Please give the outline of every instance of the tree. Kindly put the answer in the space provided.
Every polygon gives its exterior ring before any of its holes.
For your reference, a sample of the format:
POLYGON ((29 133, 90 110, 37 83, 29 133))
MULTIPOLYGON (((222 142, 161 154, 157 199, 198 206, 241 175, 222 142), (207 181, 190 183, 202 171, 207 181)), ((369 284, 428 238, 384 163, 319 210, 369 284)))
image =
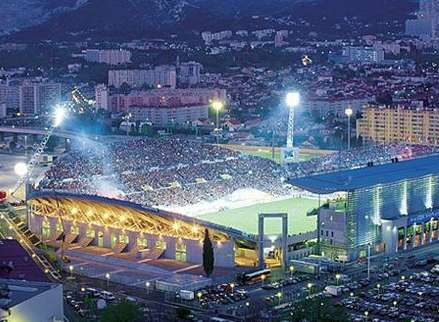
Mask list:
POLYGON ((314 298, 312 299, 307 299, 300 302, 295 305, 291 313, 290 321, 294 321, 321 322, 344 322, 351 321, 346 311, 343 307, 339 305, 334 305, 331 300, 325 299, 314 298))
POLYGON ((212 274, 214 267, 214 255, 213 246, 209 236, 209 233, 207 227, 205 230, 205 234, 203 244, 203 268, 206 275, 206 276, 210 276, 212 274))
POLYGON ((100 321, 103 322, 135 322, 141 320, 141 313, 137 305, 135 303, 124 301, 118 304, 111 305, 104 309, 103 313, 102 313, 100 321))

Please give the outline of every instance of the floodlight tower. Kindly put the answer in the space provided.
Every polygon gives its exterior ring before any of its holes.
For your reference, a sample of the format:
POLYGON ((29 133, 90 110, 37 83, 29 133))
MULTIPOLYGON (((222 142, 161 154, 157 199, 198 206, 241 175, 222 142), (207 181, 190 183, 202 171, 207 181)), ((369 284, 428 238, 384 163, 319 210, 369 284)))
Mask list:
POLYGON ((295 114, 294 109, 299 105, 300 101, 300 94, 297 92, 290 92, 286 94, 285 102, 288 108, 288 119, 287 140, 286 147, 281 150, 282 154, 282 163, 286 163, 295 162, 297 158, 298 150, 297 148, 294 148, 294 124, 295 114))
MULTIPOLYGON (((61 125, 66 116, 67 112, 65 108, 61 106, 57 106, 54 111, 52 116, 53 118, 52 123, 48 129, 41 142, 36 150, 33 154, 28 164, 22 163, 18 163, 15 167, 15 171, 19 178, 15 186, 12 190, 10 196, 16 198, 15 195, 20 187, 24 184, 28 185, 27 184, 32 175, 35 168, 39 162, 42 154, 54 130, 61 125)), ((25 190, 25 199, 27 198, 27 194, 25 190)), ((24 188, 27 189, 27 187, 24 188)))

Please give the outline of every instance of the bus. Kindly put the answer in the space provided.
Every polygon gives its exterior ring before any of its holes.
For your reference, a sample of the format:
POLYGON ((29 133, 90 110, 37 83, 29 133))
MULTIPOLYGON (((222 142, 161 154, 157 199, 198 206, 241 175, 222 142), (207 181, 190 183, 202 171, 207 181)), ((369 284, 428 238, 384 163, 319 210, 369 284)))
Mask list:
POLYGON ((253 284, 269 278, 271 274, 271 270, 269 269, 264 269, 260 270, 248 273, 244 273, 242 277, 242 282, 245 284, 253 284))

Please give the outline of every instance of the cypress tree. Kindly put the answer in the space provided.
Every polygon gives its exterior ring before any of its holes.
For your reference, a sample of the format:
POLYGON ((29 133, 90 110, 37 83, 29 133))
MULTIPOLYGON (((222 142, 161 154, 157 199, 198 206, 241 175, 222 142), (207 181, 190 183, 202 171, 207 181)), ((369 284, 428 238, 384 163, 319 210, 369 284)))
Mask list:
POLYGON ((214 255, 213 246, 209 236, 209 233, 207 227, 205 230, 205 234, 203 244, 203 268, 206 275, 206 276, 210 276, 212 274, 214 267, 214 255))

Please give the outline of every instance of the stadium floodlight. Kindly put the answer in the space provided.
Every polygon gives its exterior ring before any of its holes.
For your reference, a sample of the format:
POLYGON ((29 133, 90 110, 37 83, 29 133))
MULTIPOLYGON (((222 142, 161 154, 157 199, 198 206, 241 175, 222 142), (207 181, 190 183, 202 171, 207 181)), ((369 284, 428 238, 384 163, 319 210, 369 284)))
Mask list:
POLYGON ((299 92, 289 92, 288 94, 287 92, 286 98, 285 100, 287 105, 289 108, 293 108, 299 105, 300 103, 300 96, 299 92))
POLYGON ((67 112, 65 108, 61 106, 57 106, 54 111, 53 118, 54 116, 53 125, 55 127, 59 127, 66 117, 67 112))
POLYGON ((219 113, 224 107, 224 103, 218 100, 214 100, 211 104, 212 108, 216 111, 216 130, 215 128, 216 134, 216 139, 217 145, 219 142, 219 133, 220 129, 219 124, 219 113))
POLYGON ((28 167, 26 163, 22 162, 18 162, 14 167, 14 170, 16 174, 20 177, 24 177, 28 172, 28 167))
POLYGON ((346 116, 351 117, 353 113, 353 111, 351 107, 349 107, 345 109, 345 112, 346 116))

